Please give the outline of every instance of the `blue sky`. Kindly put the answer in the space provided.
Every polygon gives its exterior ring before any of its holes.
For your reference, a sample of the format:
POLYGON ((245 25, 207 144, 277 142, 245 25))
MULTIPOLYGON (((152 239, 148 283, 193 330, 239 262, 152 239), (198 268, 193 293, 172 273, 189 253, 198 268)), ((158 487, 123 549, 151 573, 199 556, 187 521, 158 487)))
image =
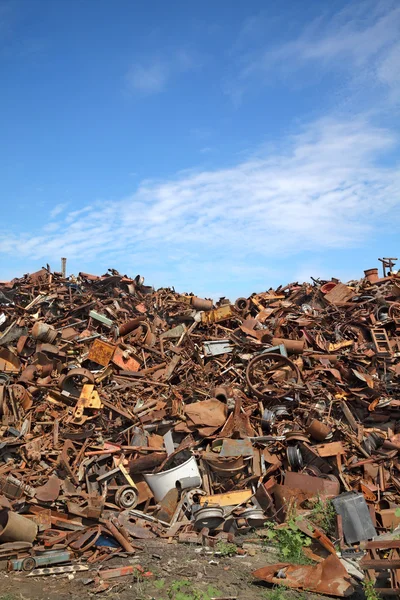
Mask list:
POLYGON ((264 0, 204 2, 107 0, 0 0, 0 198, 0 280, 35 270, 47 263, 58 270, 61 256, 68 257, 68 272, 104 272, 111 267, 133 276, 140 272, 148 283, 214 297, 236 297, 295 280, 335 276, 345 280, 361 277, 363 270, 378 265, 377 257, 399 255, 398 232, 400 220, 399 119, 400 97, 400 3, 396 0, 325 1, 318 0, 277 2, 264 0))

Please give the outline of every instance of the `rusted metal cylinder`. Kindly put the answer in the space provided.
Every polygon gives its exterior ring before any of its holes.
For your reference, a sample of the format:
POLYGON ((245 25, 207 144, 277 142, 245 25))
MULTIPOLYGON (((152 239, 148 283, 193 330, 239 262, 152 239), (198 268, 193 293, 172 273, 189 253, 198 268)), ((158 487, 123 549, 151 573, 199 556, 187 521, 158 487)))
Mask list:
POLYGON ((331 291, 335 288, 337 284, 334 282, 327 282, 327 283, 321 286, 320 291, 324 294, 326 294, 331 291))
POLYGON ((31 520, 26 518, 19 514, 6 509, 0 511, 0 542, 27 542, 32 543, 36 538, 38 529, 37 525, 31 520))
POLYGON ((62 259, 61 257, 61 265, 62 277, 65 278, 66 278, 66 268, 67 258, 63 257, 62 259))
POLYGON ((109 520, 105 522, 105 525, 112 535, 125 551, 129 553, 134 553, 134 549, 130 543, 118 530, 115 524, 110 520, 109 520))
POLYGON ((204 299, 195 296, 191 296, 191 304, 193 308, 199 311, 209 311, 213 308, 213 304, 212 300, 204 299))
POLYGON ((229 412, 234 410, 235 404, 233 389, 227 386, 216 386, 212 392, 213 396, 222 402, 226 403, 229 412))
POLYGON ((373 269, 368 269, 364 271, 365 276, 367 280, 371 283, 374 283, 379 280, 379 277, 378 268, 371 268, 373 269))
POLYGON ((31 331, 31 335, 36 339, 48 343, 53 344, 56 339, 58 332, 51 326, 45 323, 39 321, 36 322, 31 331))
POLYGON ((310 435, 317 441, 323 441, 331 434, 331 430, 328 426, 321 422, 316 419, 312 419, 308 425, 307 424, 306 432, 310 435))
POLYGON ((239 297, 235 302, 235 306, 238 310, 242 311, 243 310, 247 310, 249 307, 249 302, 246 298, 242 297, 239 297))
POLYGON ((232 395, 231 391, 228 387, 222 386, 216 386, 213 391, 213 397, 214 397, 223 402, 227 402, 229 397, 232 395))
POLYGON ((272 345, 277 346, 283 344, 289 354, 302 354, 304 350, 305 344, 305 340, 295 340, 280 338, 275 338, 275 336, 272 340, 272 345))
POLYGON ((146 317, 138 317, 127 321, 121 325, 118 329, 118 335, 119 337, 123 337, 127 335, 133 331, 140 325, 145 318, 146 317))

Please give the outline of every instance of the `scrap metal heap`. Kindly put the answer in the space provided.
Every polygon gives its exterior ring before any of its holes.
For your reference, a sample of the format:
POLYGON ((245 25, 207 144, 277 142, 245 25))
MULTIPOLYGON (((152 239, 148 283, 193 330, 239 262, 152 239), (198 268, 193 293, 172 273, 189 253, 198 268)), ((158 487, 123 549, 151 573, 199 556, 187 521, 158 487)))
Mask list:
MULTIPOLYGON (((241 535, 268 522, 279 528, 295 514, 296 525, 313 543, 306 551, 311 564, 295 565, 283 562, 257 571, 254 575, 267 581, 339 596, 352 593, 354 578, 366 576, 379 587, 399 591, 400 543, 393 531, 400 523, 400 432, 397 425, 400 414, 400 276, 393 272, 393 260, 383 259, 384 277, 379 278, 377 268, 366 271, 366 278, 345 285, 337 280, 294 283, 238 300, 233 305, 224 298, 217 303, 165 288, 155 291, 138 276, 133 280, 112 270, 100 277, 85 273, 68 277, 47 268, 0 285, 0 556, 8 570, 26 570, 34 574, 96 568, 114 556, 125 556, 145 548, 146 540, 157 537, 212 546, 220 539, 241 543, 241 535), (337 523, 329 533, 310 519, 315 503, 332 499, 337 523)), ((97 571, 97 589, 106 589, 108 579, 135 572, 136 566, 97 571)))

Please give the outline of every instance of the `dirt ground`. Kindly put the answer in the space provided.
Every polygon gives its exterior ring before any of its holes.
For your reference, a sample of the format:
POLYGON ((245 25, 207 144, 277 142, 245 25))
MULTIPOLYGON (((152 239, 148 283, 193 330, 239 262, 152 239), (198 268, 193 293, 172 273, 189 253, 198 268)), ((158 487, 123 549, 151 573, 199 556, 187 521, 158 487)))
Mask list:
MULTIPOLYGON (((251 546, 250 553, 244 556, 221 557, 208 550, 206 554, 200 546, 184 544, 170 544, 162 540, 142 541, 144 550, 137 553, 135 557, 128 559, 114 558, 106 563, 104 569, 130 564, 141 565, 145 570, 153 573, 153 577, 136 579, 132 575, 110 581, 111 585, 109 589, 98 595, 104 597, 117 597, 123 600, 200 600, 216 597, 243 600, 321 600, 328 596, 320 596, 306 592, 300 593, 289 591, 282 592, 275 597, 271 596, 271 588, 264 584, 255 581, 251 574, 255 569, 278 561, 277 554, 266 551, 260 546, 251 546)), ((53 575, 41 577, 29 577, 23 572, 10 573, 0 572, 1 600, 27 599, 32 600, 73 600, 95 594, 95 584, 86 581, 95 577, 98 564, 89 570, 75 574, 70 580, 67 575, 53 575)), ((357 600, 365 596, 357 593, 357 600)))

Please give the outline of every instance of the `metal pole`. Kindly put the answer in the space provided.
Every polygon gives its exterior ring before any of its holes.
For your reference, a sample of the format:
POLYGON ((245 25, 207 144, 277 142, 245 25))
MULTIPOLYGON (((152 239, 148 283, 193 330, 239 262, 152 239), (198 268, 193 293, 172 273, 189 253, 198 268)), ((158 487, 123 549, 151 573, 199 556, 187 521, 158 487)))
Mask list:
POLYGON ((61 258, 61 265, 62 277, 65 278, 66 278, 66 266, 67 258, 61 258))

